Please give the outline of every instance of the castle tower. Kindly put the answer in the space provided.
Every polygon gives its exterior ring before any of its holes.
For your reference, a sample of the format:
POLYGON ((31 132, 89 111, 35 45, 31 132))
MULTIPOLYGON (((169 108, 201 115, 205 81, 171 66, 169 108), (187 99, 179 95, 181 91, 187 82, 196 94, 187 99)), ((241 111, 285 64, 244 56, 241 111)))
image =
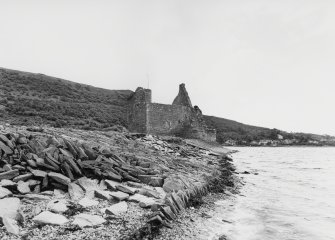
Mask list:
POLYGON ((129 99, 128 116, 128 129, 131 131, 142 133, 147 133, 148 113, 148 105, 151 104, 152 100, 152 94, 150 89, 145 89, 140 87, 136 89, 136 90, 132 97, 129 99))
POLYGON ((174 100, 172 104, 175 105, 179 105, 188 107, 192 108, 193 107, 187 91, 184 83, 183 83, 179 85, 179 92, 177 96, 174 100))

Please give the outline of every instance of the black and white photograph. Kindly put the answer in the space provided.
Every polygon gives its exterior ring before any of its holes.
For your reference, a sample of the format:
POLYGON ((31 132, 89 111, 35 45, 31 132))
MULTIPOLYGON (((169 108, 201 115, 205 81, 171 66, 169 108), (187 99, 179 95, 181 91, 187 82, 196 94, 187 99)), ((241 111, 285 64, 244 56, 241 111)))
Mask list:
POLYGON ((335 55, 335 1, 327 0, 0 0, 0 240, 290 240, 335 240, 335 55))

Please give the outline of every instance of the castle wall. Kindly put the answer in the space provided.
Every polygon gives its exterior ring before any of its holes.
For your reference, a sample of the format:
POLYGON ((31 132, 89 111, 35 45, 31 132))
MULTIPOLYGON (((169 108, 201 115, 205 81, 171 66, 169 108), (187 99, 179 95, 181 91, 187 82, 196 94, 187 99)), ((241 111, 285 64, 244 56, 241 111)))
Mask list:
POLYGON ((172 135, 187 138, 192 138, 201 139, 209 142, 216 141, 216 131, 212 129, 208 129, 204 121, 201 110, 196 106, 193 108, 184 84, 181 84, 179 93, 172 105, 152 103, 151 94, 151 90, 140 88, 136 89, 135 93, 128 99, 128 109, 127 118, 129 131, 134 132, 161 135, 172 135))
POLYGON ((127 117, 128 125, 128 129, 133 132, 143 133, 147 133, 147 128, 148 116, 147 114, 148 106, 151 102, 151 90, 148 89, 138 88, 133 95, 129 100, 127 117))
POLYGON ((175 134, 180 131, 184 122, 190 121, 191 115, 191 109, 187 107, 179 105, 169 105, 163 104, 153 103, 148 105, 148 112, 147 110, 148 117, 147 132, 153 134, 159 134, 164 135, 175 134))

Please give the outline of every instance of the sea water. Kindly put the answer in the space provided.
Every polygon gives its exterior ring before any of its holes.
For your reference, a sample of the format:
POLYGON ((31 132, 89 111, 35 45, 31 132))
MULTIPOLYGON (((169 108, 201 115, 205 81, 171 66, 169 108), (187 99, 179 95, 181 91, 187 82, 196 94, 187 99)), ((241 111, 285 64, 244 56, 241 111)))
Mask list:
POLYGON ((203 237, 209 239, 215 239, 223 233, 230 240, 335 240, 335 148, 325 147, 280 147, 276 148, 264 147, 244 147, 242 148, 232 148, 240 152, 233 154, 234 162, 237 168, 237 172, 250 172, 250 174, 240 174, 245 184, 240 190, 240 194, 229 196, 225 199, 217 201, 215 207, 212 218, 204 226, 203 237))

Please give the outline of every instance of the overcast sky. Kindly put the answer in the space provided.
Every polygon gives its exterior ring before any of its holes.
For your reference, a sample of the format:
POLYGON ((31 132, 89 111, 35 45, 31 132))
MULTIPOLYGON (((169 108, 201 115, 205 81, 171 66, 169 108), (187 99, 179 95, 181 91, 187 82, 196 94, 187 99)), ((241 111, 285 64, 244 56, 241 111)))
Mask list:
POLYGON ((153 101, 163 103, 171 103, 178 92, 178 83, 185 83, 193 104, 199 106, 205 114, 227 118, 249 124, 291 131, 300 131, 335 135, 335 83, 335 1, 331 0, 204 0, 200 1, 194 0, 89 0, 40 0, 0 0, 0 67, 47 74, 73 81, 110 89, 129 89, 134 90, 139 86, 148 87, 148 80, 153 93, 153 101))

